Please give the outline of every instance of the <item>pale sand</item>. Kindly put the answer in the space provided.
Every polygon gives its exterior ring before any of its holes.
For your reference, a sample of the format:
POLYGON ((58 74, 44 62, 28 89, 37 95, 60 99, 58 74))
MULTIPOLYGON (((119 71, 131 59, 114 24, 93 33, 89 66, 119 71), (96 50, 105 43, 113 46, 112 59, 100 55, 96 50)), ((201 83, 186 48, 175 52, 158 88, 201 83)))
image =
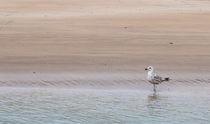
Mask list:
POLYGON ((114 0, 110 1, 104 0, 34 0, 0 0, 0 73, 13 72, 35 73, 44 72, 132 72, 144 74, 144 68, 151 64, 161 72, 168 73, 190 72, 202 74, 210 71, 210 1, 205 0, 160 0, 156 1, 150 0, 114 0))

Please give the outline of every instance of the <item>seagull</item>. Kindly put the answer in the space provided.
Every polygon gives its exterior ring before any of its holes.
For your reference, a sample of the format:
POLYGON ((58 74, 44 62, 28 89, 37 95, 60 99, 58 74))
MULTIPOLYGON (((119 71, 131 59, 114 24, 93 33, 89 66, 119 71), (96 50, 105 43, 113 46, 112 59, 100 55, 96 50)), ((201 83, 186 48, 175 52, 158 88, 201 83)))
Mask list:
POLYGON ((154 85, 157 85, 165 81, 169 81, 171 79, 169 77, 165 78, 163 78, 158 75, 154 73, 154 68, 151 66, 148 67, 144 69, 148 71, 147 80, 151 83, 153 84, 154 88, 153 89, 155 93, 156 91, 156 86, 154 85))

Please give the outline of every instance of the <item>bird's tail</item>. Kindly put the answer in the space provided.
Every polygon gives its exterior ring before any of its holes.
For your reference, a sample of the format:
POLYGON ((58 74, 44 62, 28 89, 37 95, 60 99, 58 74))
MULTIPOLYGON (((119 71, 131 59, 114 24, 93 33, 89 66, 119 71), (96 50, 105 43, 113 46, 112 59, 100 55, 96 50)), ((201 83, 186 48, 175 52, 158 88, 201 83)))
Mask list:
POLYGON ((168 76, 166 79, 165 77, 163 81, 167 81, 171 80, 168 76))

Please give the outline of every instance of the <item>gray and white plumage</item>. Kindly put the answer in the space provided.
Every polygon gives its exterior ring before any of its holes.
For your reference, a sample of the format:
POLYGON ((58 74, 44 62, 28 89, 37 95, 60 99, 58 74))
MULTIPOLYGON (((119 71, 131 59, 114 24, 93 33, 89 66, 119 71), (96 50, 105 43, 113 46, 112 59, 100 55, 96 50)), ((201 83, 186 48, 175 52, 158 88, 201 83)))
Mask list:
POLYGON ((163 78, 160 76, 154 73, 154 68, 151 66, 148 67, 144 70, 148 70, 147 80, 151 83, 154 84, 159 84, 165 81, 169 81, 169 80, 168 76, 167 78, 163 78))

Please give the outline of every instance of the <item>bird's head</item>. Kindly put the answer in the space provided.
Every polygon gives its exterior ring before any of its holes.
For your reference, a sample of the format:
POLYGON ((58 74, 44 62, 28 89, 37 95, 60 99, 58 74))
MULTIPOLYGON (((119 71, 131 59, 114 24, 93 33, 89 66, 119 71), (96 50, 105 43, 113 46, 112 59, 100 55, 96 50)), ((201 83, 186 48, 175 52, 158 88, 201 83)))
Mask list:
POLYGON ((153 67, 151 66, 147 66, 149 67, 145 68, 145 70, 152 71, 153 71, 153 67))

